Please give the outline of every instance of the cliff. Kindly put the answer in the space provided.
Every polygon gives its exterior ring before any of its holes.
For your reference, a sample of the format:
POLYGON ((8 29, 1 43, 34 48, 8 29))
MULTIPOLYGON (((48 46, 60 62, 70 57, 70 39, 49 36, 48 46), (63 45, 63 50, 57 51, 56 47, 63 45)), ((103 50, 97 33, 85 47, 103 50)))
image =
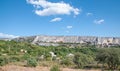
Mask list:
POLYGON ((84 44, 95 45, 104 47, 105 46, 115 46, 120 45, 120 38, 118 37, 99 37, 85 36, 51 36, 39 35, 41 36, 37 36, 23 37, 16 38, 13 40, 18 41, 23 41, 38 45, 47 46, 52 46, 50 45, 55 46, 57 46, 65 44, 71 44, 73 45, 78 44, 76 45, 80 44, 84 44))

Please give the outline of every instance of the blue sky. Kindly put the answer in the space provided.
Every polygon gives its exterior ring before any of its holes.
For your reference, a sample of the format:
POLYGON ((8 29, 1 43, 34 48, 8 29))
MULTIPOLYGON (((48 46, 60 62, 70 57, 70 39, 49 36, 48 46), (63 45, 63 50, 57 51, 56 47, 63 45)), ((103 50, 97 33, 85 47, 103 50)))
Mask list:
POLYGON ((120 29, 119 31, 120 25, 120 4, 120 0, 0 0, 0 37, 11 37, 22 36, 41 35, 67 35, 86 36, 95 36, 114 37, 120 37, 120 29))

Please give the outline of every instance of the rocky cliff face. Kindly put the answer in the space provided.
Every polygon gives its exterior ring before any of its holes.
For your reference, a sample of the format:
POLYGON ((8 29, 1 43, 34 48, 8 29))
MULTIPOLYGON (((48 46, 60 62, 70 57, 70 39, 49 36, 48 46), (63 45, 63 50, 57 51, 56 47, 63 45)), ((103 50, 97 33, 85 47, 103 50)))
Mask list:
POLYGON ((50 45, 54 46, 58 46, 64 43, 65 43, 74 44, 72 45, 77 44, 86 44, 95 45, 99 46, 97 45, 104 46, 113 46, 120 45, 120 38, 116 37, 98 37, 84 36, 49 36, 39 35, 41 36, 37 36, 25 37, 20 37, 13 40, 18 41, 26 41, 31 43, 34 44, 45 46, 52 46, 50 45))

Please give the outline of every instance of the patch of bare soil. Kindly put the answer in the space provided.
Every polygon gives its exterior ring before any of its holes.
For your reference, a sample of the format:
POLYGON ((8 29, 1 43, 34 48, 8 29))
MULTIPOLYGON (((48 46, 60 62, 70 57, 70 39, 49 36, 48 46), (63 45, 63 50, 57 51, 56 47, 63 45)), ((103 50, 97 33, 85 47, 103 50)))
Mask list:
MULTIPOLYGON (((38 66, 34 68, 35 67, 25 67, 12 65, 7 65, 2 67, 1 66, 0 71, 50 71, 50 67, 46 67, 38 66)), ((87 70, 75 69, 65 68, 61 68, 62 71, 101 71, 99 70, 87 70)))

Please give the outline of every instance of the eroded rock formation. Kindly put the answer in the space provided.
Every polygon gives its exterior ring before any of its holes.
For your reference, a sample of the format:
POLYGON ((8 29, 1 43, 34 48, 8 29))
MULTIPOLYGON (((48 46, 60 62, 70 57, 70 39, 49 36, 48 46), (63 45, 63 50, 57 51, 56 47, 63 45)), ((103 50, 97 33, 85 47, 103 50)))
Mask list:
POLYGON ((18 41, 26 41, 30 43, 44 46, 58 46, 66 43, 74 45, 77 44, 87 44, 100 46, 104 47, 102 46, 115 46, 120 45, 120 38, 116 37, 99 37, 85 36, 53 36, 39 35, 41 36, 37 36, 25 37, 20 37, 13 40, 18 41))

